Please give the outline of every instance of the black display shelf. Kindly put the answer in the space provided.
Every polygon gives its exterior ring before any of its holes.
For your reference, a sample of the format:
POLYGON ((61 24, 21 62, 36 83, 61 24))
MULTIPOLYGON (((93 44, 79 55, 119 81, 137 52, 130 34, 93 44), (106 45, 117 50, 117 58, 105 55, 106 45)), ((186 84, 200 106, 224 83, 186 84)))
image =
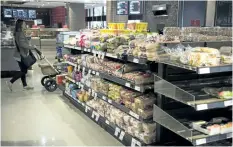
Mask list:
MULTIPOLYGON (((188 119, 189 118, 176 119, 178 118, 174 117, 176 115, 170 115, 166 112, 162 110, 162 109, 155 105, 154 106, 153 120, 158 123, 162 126, 166 128, 180 136, 189 141, 194 145, 201 145, 209 143, 227 139, 232 138, 232 132, 228 133, 212 135, 208 135, 200 132, 196 130, 192 129, 190 124, 193 122, 188 119)), ((190 114, 189 111, 185 110, 187 111, 185 112, 190 114)))
MULTIPOLYGON (((91 53, 102 58, 103 57, 107 57, 115 59, 124 60, 125 60, 124 58, 119 55, 115 55, 111 53, 109 53, 102 51, 95 50, 86 48, 79 47, 70 45, 64 45, 65 49, 66 48, 82 51, 87 52, 87 53, 91 53)), ((144 58, 140 58, 132 56, 133 55, 128 55, 126 59, 126 61, 139 64, 147 64, 148 60, 144 58)))
MULTIPOLYGON (((170 59, 170 57, 161 57, 160 60, 150 62, 146 60, 128 55, 114 55, 110 53, 100 52, 94 50, 76 47, 72 47, 68 46, 69 48, 91 53, 101 58, 107 57, 114 59, 118 59, 139 64, 144 64, 153 63, 150 67, 151 71, 156 71, 158 76, 155 76, 155 83, 153 88, 148 85, 148 87, 143 85, 146 89, 137 89, 133 83, 106 73, 99 72, 85 67, 85 70, 102 78, 138 91, 143 92, 148 89, 154 89, 154 92, 157 93, 156 105, 154 105, 153 120, 157 122, 156 135, 156 141, 163 144, 164 139, 173 131, 176 135, 174 136, 181 136, 182 140, 190 143, 194 145, 203 145, 214 144, 215 142, 224 141, 227 139, 232 138, 232 133, 219 134, 215 135, 207 135, 193 129, 189 126, 191 122, 183 116, 178 119, 171 113, 167 114, 167 110, 174 111, 185 112, 187 116, 190 116, 197 113, 205 113, 209 112, 209 114, 204 114, 198 115, 196 119, 202 116, 202 121, 211 114, 213 119, 217 112, 221 112, 229 109, 229 106, 232 106, 232 99, 223 100, 213 97, 208 96, 201 91, 200 88, 195 88, 191 86, 181 86, 184 80, 198 80, 207 76, 215 76, 220 78, 229 74, 232 72, 232 65, 233 64, 207 67, 194 67, 189 65, 185 65, 170 59), (185 110, 179 110, 184 107, 192 110, 192 113, 185 110), (168 104, 174 107, 167 107, 168 104), (166 128, 171 131, 166 131, 166 128), (207 110, 209 111, 202 111, 207 110)), ((161 43, 163 46, 172 47, 179 44, 186 46, 198 47, 196 46, 205 47, 219 48, 222 46, 232 46, 232 41, 211 41, 209 42, 199 42, 161 43)), ((102 99, 108 101, 107 97, 103 99, 103 95, 100 93, 96 93, 97 97, 102 99)), ((89 86, 82 86, 84 89, 89 90, 89 86)), ((180 146, 181 143, 175 144, 180 146)))
POLYGON ((77 65, 77 67, 75 63, 69 62, 65 62, 80 69, 85 70, 85 71, 90 73, 101 77, 102 78, 118 84, 129 88, 139 92, 143 92, 142 93, 146 91, 146 90, 150 90, 153 89, 153 84, 139 85, 133 83, 133 82, 125 80, 125 79, 120 78, 113 75, 108 74, 103 72, 97 71, 87 67, 81 65, 77 65))
POLYGON ((120 104, 109 98, 104 94, 100 92, 96 92, 96 91, 85 84, 80 82, 76 82, 71 78, 67 76, 64 77, 71 82, 76 84, 79 87, 85 90, 86 91, 90 92, 90 94, 94 97, 101 99, 106 102, 110 104, 131 116, 138 120, 145 122, 152 122, 152 117, 150 118, 145 119, 128 108, 121 104, 120 104))
POLYGON ((128 108, 121 104, 120 104, 109 98, 104 94, 99 92, 95 92, 93 89, 86 85, 82 83, 80 84, 84 85, 84 89, 87 91, 91 91, 93 98, 96 94, 96 97, 101 99, 117 108, 131 116, 138 120, 145 122, 151 122, 152 117, 147 119, 145 119, 128 108))
POLYGON ((194 80, 181 81, 175 82, 169 82, 161 78, 156 75, 154 75, 154 81, 155 79, 154 86, 154 92, 161 94, 165 96, 173 99, 190 106, 194 108, 195 110, 199 111, 203 110, 221 108, 225 108, 231 106, 232 106, 232 99, 220 99, 216 97, 206 94, 203 90, 204 87, 209 87, 218 85, 219 86, 225 84, 221 81, 224 81, 228 83, 228 87, 232 86, 229 84, 232 79, 228 76, 216 78, 206 78, 194 80), (209 83, 212 81, 212 84, 209 83))
POLYGON ((162 60, 158 61, 158 62, 172 66, 181 68, 193 71, 197 73, 198 74, 206 74, 215 73, 228 72, 232 71, 232 64, 221 65, 217 66, 211 66, 207 67, 209 66, 203 67, 195 67, 188 65, 183 64, 169 61, 165 61, 162 60))
POLYGON ((123 145, 128 146, 134 147, 137 146, 141 147, 147 145, 135 137, 132 136, 126 132, 118 126, 109 121, 104 117, 99 114, 93 109, 84 103, 79 101, 79 100, 72 98, 72 96, 68 93, 64 91, 63 94, 65 97, 69 99, 71 103, 81 111, 92 120, 97 124, 104 129, 111 135, 123 144, 123 145))

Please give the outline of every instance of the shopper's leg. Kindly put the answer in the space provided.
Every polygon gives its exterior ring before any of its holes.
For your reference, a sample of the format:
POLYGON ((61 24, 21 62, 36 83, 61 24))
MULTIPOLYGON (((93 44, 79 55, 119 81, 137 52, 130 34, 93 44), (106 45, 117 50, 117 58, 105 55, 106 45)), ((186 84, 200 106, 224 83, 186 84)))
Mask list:
POLYGON ((27 71, 27 67, 26 67, 23 65, 22 71, 23 75, 21 76, 21 80, 24 87, 27 86, 26 77, 27 71))
POLYGON ((14 75, 12 79, 10 81, 12 84, 17 80, 25 74, 22 72, 23 68, 23 63, 18 61, 18 64, 20 68, 20 72, 14 75))

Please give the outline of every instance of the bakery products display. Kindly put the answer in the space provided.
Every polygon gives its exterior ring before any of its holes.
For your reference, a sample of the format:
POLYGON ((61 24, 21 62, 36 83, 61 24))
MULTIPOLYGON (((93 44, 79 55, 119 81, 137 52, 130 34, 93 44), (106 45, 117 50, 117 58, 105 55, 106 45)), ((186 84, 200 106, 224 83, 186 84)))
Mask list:
MULTIPOLYGON (((212 114, 205 110, 221 108, 229 108, 232 104, 232 96, 231 83, 220 78, 230 78, 227 72, 232 61, 232 48, 226 46, 221 48, 208 43, 212 41, 217 41, 222 40, 222 43, 228 40, 230 34, 220 32, 209 28, 201 29, 195 27, 191 28, 166 28, 163 36, 156 33, 132 33, 132 35, 120 33, 108 33, 104 34, 103 31, 92 35, 92 37, 88 37, 88 33, 86 33, 83 41, 87 43, 89 47, 80 48, 82 54, 77 57, 70 56, 64 57, 72 66, 76 66, 77 71, 72 72, 71 76, 82 92, 72 91, 80 94, 75 96, 79 101, 84 102, 98 114, 108 120, 126 133, 147 144, 155 141, 157 130, 156 124, 147 122, 153 120, 177 134, 176 130, 171 127, 175 122, 178 128, 185 128, 184 138, 190 141, 193 145, 198 145, 196 137, 199 136, 204 139, 213 141, 211 137, 218 135, 225 135, 230 132, 229 129, 232 124, 231 120, 220 122, 212 121, 211 118, 216 117, 215 112, 212 114), (177 116, 172 111, 175 106, 176 102, 182 103, 187 106, 183 110, 190 114, 190 116, 177 116), (155 94, 169 100, 167 102, 172 105, 158 106, 159 100, 155 94), (142 64, 146 64, 150 66, 150 71, 143 67, 142 64), (160 117, 170 121, 169 123, 160 121, 160 117), (224 77, 219 76, 225 70, 224 77), (149 87, 154 83, 155 87, 149 87), (83 97, 87 95, 93 98, 83 97), (195 115, 193 120, 191 115, 195 115), (195 122, 202 119, 203 121, 195 122), (172 113, 170 114, 170 106, 172 113), (189 125, 193 123, 193 127, 189 125), (210 115, 203 114, 209 113, 210 115)), ((129 29, 134 27, 129 25, 129 29)), ((224 113, 222 116, 227 117, 224 113)), ((216 114, 220 115, 217 111, 216 114)))
POLYGON ((154 142, 156 134, 155 135, 156 124, 154 123, 143 123, 139 121, 125 113, 121 111, 113 106, 112 106, 106 102, 99 99, 95 100, 93 99, 89 101, 88 100, 87 105, 93 108, 102 116, 106 118, 111 122, 117 125, 131 135, 136 137, 143 141, 144 143, 149 144, 154 142))

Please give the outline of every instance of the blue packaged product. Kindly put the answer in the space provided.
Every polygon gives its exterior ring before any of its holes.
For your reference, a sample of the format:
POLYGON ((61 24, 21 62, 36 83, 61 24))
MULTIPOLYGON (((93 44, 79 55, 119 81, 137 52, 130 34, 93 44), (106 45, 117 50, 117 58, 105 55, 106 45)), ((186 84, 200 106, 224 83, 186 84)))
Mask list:
POLYGON ((77 98, 76 95, 78 91, 77 89, 73 89, 71 92, 72 98, 76 99, 77 98))

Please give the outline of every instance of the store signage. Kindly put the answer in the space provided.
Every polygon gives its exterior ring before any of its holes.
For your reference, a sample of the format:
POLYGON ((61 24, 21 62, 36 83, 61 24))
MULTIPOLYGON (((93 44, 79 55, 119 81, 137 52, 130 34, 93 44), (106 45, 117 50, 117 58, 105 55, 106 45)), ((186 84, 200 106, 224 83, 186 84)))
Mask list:
POLYGON ((140 14, 141 13, 140 2, 141 1, 137 1, 131 0, 133 1, 129 1, 129 14, 140 14))
POLYGON ((128 1, 126 1, 118 0, 117 3, 117 15, 128 15, 128 1))
POLYGON ((200 20, 191 20, 191 26, 195 26, 200 27, 200 20))

